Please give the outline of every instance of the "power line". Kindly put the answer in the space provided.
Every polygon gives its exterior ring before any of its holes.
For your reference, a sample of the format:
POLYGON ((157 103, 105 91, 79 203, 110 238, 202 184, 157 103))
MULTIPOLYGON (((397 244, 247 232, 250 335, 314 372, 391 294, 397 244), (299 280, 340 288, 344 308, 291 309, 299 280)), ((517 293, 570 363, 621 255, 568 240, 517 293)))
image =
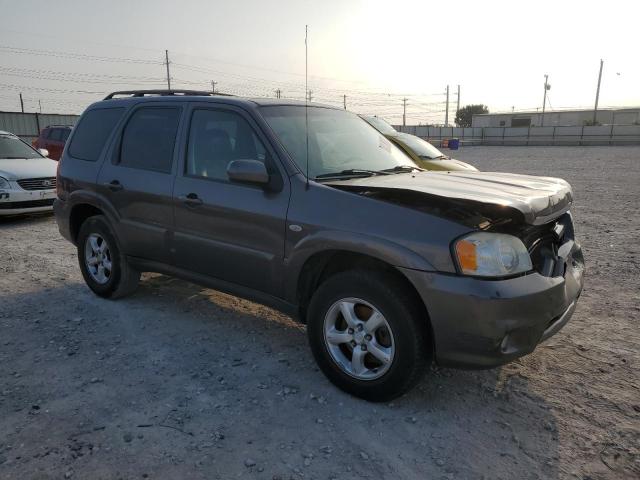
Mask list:
POLYGON ((91 55, 74 52, 68 52, 49 50, 43 50, 22 48, 5 45, 0 45, 0 51, 12 54, 22 54, 35 55, 59 58, 64 58, 80 60, 86 60, 103 62, 126 63, 131 63, 151 65, 155 65, 162 64, 162 62, 145 59, 137 59, 122 57, 114 57, 91 55))

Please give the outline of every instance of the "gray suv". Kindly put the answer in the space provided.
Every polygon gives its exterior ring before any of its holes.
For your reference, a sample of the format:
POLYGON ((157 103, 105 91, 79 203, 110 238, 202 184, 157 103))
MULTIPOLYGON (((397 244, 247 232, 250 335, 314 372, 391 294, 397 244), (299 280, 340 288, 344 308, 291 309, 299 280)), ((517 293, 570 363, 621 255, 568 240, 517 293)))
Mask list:
POLYGON ((583 285, 583 255, 574 235, 571 213, 572 193, 570 185, 561 179, 488 172, 424 172, 386 138, 359 117, 341 109, 283 100, 247 99, 189 91, 140 91, 113 93, 85 110, 65 147, 59 166, 55 212, 61 234, 77 246, 79 265, 88 287, 101 297, 118 298, 135 291, 142 271, 162 272, 274 307, 306 323, 310 346, 321 369, 333 383, 347 392, 374 401, 386 401, 407 391, 433 361, 443 366, 487 369, 532 352, 537 344, 560 330, 571 317, 583 285))

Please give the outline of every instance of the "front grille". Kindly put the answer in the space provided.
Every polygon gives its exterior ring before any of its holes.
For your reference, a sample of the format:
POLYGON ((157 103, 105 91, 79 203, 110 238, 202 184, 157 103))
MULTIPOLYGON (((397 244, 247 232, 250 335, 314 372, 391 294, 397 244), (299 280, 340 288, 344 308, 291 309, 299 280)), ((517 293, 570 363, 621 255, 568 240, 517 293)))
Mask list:
POLYGON ((20 187, 25 190, 47 190, 56 188, 56 177, 44 177, 42 178, 22 179, 17 181, 20 187))
POLYGON ((43 200, 38 200, 19 202, 0 202, 0 209, 15 209, 32 208, 50 206, 54 204, 54 199, 41 199, 43 200))
POLYGON ((566 266, 564 260, 558 256, 558 251, 563 244, 573 239, 573 228, 571 216, 567 213, 554 222, 531 228, 519 235, 521 239, 527 248, 531 257, 534 270, 545 276, 550 277, 563 276, 565 272, 566 266))

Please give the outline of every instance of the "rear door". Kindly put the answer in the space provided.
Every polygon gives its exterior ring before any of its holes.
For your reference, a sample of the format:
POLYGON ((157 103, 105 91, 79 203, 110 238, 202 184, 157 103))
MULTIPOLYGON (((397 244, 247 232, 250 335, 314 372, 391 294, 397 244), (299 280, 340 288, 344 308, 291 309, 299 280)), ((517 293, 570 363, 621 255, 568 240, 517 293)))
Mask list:
POLYGON ((175 262, 181 267, 239 285, 275 295, 281 294, 286 214, 290 195, 289 181, 266 138, 248 114, 242 109, 229 106, 200 105, 194 104, 188 113, 189 123, 184 155, 175 181, 174 194, 175 216, 175 262), (266 164, 271 180, 268 187, 257 185, 235 183, 229 180, 226 172, 229 162, 238 159, 258 160, 266 164))
POLYGON ((167 263, 169 256, 169 236, 173 227, 172 189, 175 172, 176 139, 184 107, 179 102, 155 103, 141 104, 133 108, 120 131, 98 175, 98 188, 119 214, 120 222, 117 232, 123 250, 128 255, 167 263))

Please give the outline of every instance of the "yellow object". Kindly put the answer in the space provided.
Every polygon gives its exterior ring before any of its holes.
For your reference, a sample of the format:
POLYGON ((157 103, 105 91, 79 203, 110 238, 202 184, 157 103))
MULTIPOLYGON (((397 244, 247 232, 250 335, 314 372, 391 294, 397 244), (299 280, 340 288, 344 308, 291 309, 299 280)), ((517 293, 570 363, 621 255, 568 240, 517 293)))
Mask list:
POLYGON ((417 136, 405 133, 399 132, 386 122, 378 117, 361 115, 361 118, 377 130, 389 140, 397 146, 417 164, 418 166, 427 170, 446 171, 477 171, 478 169, 467 163, 453 159, 445 155, 439 150, 428 142, 417 136))
POLYGON ((446 156, 435 147, 426 141, 416 136, 405 133, 398 132, 394 134, 385 134, 385 137, 391 141, 407 154, 418 166, 427 170, 448 171, 476 171, 478 169, 467 163, 446 156))

